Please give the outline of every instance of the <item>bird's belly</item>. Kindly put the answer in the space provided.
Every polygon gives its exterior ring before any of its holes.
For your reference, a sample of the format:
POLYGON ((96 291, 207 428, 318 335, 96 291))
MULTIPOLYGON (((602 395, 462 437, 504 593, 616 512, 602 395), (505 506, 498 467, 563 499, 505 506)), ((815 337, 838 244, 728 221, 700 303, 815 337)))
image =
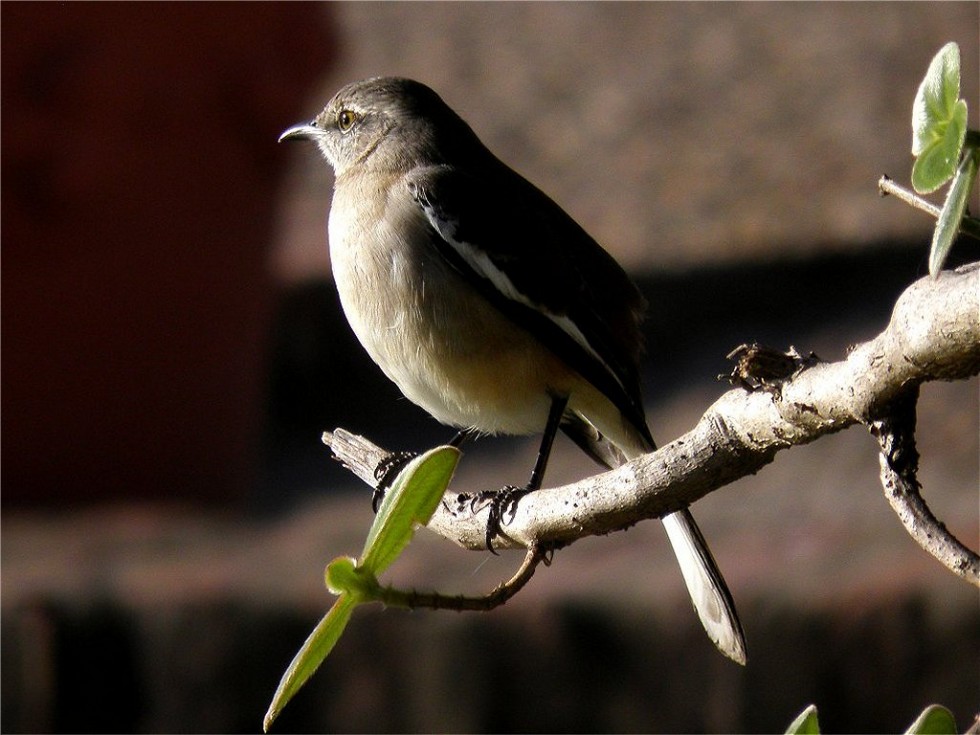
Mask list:
POLYGON ((333 268, 343 308, 356 336, 373 359, 409 400, 422 407, 441 422, 458 427, 474 428, 484 433, 529 434, 543 430, 553 394, 567 391, 571 372, 549 351, 537 343, 530 334, 513 324, 434 253, 414 253, 402 248, 389 248, 383 253, 361 253, 361 257, 333 258, 333 268))
POLYGON ((533 367, 513 352, 469 358, 424 351, 418 354, 420 364, 427 366, 420 371, 413 368, 385 370, 408 398, 425 409, 439 421, 453 426, 472 428, 487 434, 530 434, 542 431, 546 423, 550 399, 545 381, 532 373, 533 367))

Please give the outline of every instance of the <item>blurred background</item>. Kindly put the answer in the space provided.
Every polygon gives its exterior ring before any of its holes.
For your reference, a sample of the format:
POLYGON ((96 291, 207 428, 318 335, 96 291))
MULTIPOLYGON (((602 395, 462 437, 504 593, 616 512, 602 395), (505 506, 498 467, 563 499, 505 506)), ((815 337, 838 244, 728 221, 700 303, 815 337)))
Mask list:
MULTIPOLYGON (((342 425, 393 449, 423 449, 452 436, 400 396, 361 352, 338 309, 324 240, 332 174, 310 145, 276 146, 281 130, 312 117, 341 84, 375 74, 409 75, 433 86, 499 156, 550 194, 629 269, 650 300, 644 385, 653 435, 663 443, 686 431, 721 391, 728 350, 750 340, 836 359, 884 328, 896 295, 925 272, 930 219, 876 192, 881 173, 909 181, 911 100, 933 54, 948 40, 959 42, 971 128, 980 127, 977 63, 980 8, 976 3, 616 4, 80 4, 2 3, 2 729, 6 732, 255 732, 287 662, 332 600, 321 584, 326 561, 358 550, 371 519, 369 492, 330 459, 319 433, 342 425)), ((932 701, 948 705, 964 729, 980 706, 980 612, 976 590, 944 570, 909 539, 881 495, 875 442, 854 428, 779 456, 772 466, 704 499, 694 508, 737 600, 748 641, 749 665, 743 670, 717 655, 698 624, 658 523, 563 549, 508 606, 488 615, 360 610, 337 649, 276 725, 277 731, 782 731, 806 704, 817 703, 824 731, 897 731, 932 701)), ((953 532, 976 549, 979 528, 977 379, 924 387, 918 419, 926 499, 953 532)), ((447 592, 486 592, 515 569, 520 555, 475 555, 421 532, 389 581, 447 592)), ((484 439, 468 448, 454 487, 473 490, 524 481, 538 439, 484 439)), ((557 485, 595 471, 573 447, 560 442, 546 481, 557 485)), ((964 240, 953 252, 956 262, 978 259, 978 247, 964 240)))

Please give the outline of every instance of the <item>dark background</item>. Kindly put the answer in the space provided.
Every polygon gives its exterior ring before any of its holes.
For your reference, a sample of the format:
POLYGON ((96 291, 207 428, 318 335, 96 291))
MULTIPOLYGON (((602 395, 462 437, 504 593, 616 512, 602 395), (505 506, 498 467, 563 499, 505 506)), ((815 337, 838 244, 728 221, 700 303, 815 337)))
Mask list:
MULTIPOLYGON (((883 328, 896 295, 925 270, 929 220, 874 191, 881 172, 908 181, 911 99, 930 58, 948 39, 960 42, 971 127, 977 126, 977 4, 66 4, 4 3, 0 8, 2 39, 2 727, 4 731, 255 731, 284 667, 330 601, 319 580, 327 560, 357 551, 371 517, 364 489, 334 465, 318 441, 321 430, 343 425, 393 448, 424 448, 451 435, 398 395, 357 347, 339 311, 324 247, 331 173, 310 146, 276 147, 278 132, 313 115, 340 84, 377 73, 411 75, 433 85, 501 157, 549 192, 634 274, 650 301, 644 383, 653 434, 662 442, 687 430, 724 387, 715 381, 732 346, 754 340, 836 358, 883 328)), ((962 729, 978 708, 980 628, 976 591, 943 570, 906 536, 879 493, 874 442, 857 428, 781 455, 770 468, 701 501, 695 509, 736 597, 748 638, 749 666, 743 670, 718 657, 697 624, 657 523, 574 545, 503 609, 489 615, 360 611, 336 651, 276 726, 281 731, 781 731, 807 703, 817 702, 825 731, 895 731, 933 700, 951 706, 962 729)), ((977 382, 925 388, 919 420, 925 491, 940 516, 967 544, 978 545, 977 382)), ((488 590, 518 563, 460 551, 424 534, 392 572, 392 581, 449 591, 488 590)), ((535 450, 534 439, 486 439, 468 450, 456 486, 486 488, 525 477, 535 450)), ((593 471, 573 448, 560 444, 547 481, 555 484, 593 471)), ((957 260, 977 259, 977 248, 964 241, 954 252, 957 260)))

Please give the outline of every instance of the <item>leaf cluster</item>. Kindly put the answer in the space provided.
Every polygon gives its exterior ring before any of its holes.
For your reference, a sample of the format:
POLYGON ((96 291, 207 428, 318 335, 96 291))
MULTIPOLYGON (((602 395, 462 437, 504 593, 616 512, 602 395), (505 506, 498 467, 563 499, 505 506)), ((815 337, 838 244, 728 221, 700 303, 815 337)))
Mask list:
POLYGON ((960 53, 957 43, 949 42, 935 55, 919 87, 913 104, 912 125, 913 132, 912 153, 915 157, 911 178, 913 188, 922 195, 934 192, 952 180, 944 205, 940 212, 934 232, 929 259, 930 274, 935 277, 941 269, 966 214, 967 203, 976 181, 980 159, 980 134, 967 129, 967 102, 960 97, 960 53))
POLYGON ((310 634, 284 673, 264 719, 262 728, 266 731, 287 703, 313 674, 334 647, 347 625, 355 608, 361 604, 397 598, 398 592, 381 586, 377 578, 402 554, 417 527, 427 524, 449 485, 460 456, 459 449, 443 445, 418 456, 402 470, 385 496, 367 536, 360 558, 338 557, 326 567, 325 578, 327 589, 340 597, 310 634))

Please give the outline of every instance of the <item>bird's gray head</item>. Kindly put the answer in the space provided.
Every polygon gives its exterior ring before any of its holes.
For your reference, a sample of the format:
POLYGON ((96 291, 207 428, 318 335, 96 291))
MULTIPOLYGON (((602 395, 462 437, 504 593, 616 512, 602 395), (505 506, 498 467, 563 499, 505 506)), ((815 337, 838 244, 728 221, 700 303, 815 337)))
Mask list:
POLYGON ((279 141, 304 138, 314 141, 333 167, 338 178, 353 166, 367 166, 375 170, 405 171, 421 164, 435 164, 449 162, 468 149, 483 149, 470 127, 429 87, 410 79, 391 77, 379 77, 352 83, 339 90, 312 122, 291 127, 281 135, 279 141))

